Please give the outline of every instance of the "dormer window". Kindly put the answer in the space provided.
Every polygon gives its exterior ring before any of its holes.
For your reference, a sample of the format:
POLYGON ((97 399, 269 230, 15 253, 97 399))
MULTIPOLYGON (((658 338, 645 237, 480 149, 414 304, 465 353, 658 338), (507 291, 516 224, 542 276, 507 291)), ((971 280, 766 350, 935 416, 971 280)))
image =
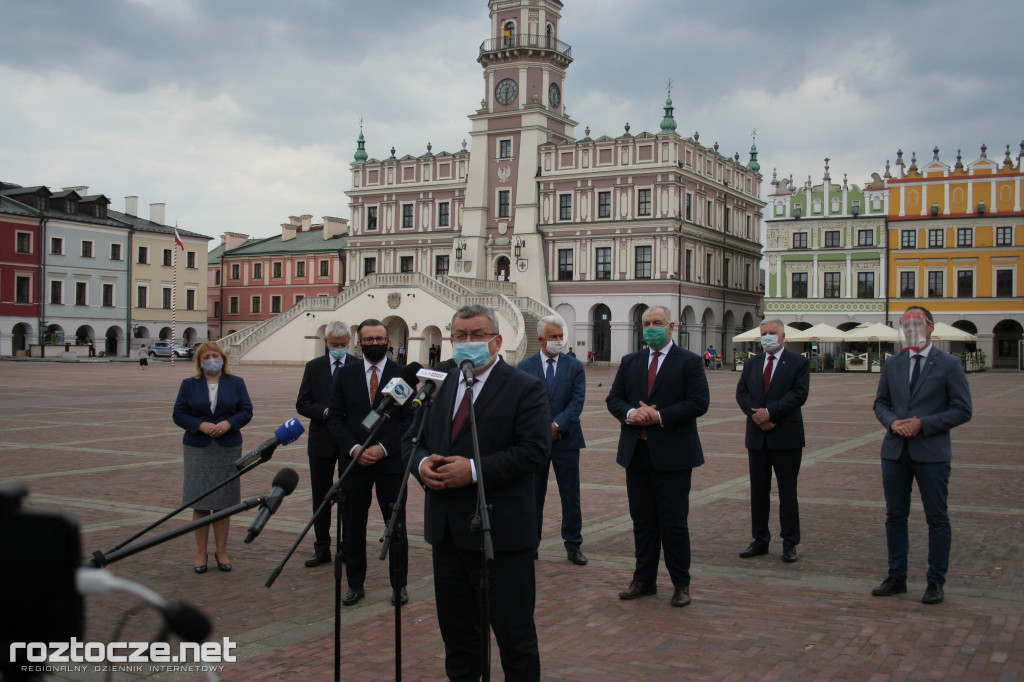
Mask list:
POLYGON ((66 213, 73 215, 78 213, 78 203, 72 199, 68 198, 66 201, 66 213))

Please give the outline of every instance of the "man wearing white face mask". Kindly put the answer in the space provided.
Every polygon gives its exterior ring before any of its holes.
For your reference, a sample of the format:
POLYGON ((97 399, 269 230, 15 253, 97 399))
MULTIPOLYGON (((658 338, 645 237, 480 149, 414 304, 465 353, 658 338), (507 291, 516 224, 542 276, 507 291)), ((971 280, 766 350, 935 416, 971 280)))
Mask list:
POLYGON ((809 364, 807 358, 784 349, 785 329, 782 320, 765 320, 760 326, 761 343, 765 353, 746 362, 736 390, 736 401, 747 416, 745 442, 747 448, 751 495, 752 543, 739 555, 744 558, 767 554, 771 537, 769 528, 771 477, 774 469, 779 494, 779 512, 783 549, 782 560, 789 564, 798 560, 796 548, 800 541, 800 530, 797 494, 797 482, 805 440, 801 408, 809 396, 809 364))
MULTIPOLYGON (((519 363, 518 368, 545 382, 551 415, 551 463, 555 471, 562 512, 561 533, 568 560, 577 565, 586 565, 588 561, 580 549, 582 542, 582 519, 580 493, 580 449, 586 447, 579 419, 585 402, 586 380, 583 365, 574 357, 562 352, 565 345, 565 323, 560 317, 552 315, 541 318, 538 322, 538 337, 542 350, 519 363)), ((543 509, 548 483, 548 467, 546 466, 536 474, 536 486, 539 538, 543 522, 543 509)))

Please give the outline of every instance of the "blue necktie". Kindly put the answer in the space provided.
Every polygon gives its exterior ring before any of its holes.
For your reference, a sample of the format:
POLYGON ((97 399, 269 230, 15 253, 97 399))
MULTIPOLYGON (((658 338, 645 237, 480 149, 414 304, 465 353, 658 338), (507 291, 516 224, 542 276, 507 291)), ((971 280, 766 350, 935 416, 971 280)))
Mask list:
POLYGON ((554 384, 555 372, 554 365, 555 361, 553 358, 549 358, 547 361, 546 379, 547 387, 549 394, 552 392, 554 384))
POLYGON ((918 354, 913 356, 914 366, 912 370, 909 388, 911 393, 913 392, 919 378, 921 363, 923 356, 918 354))

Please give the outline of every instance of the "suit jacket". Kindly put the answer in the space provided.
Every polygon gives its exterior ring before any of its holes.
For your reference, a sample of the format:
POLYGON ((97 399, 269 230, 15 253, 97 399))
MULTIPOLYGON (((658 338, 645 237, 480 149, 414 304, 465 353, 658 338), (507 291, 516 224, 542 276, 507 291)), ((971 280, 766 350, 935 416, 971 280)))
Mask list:
MULTIPOLYGON (((499 359, 473 403, 480 449, 483 481, 490 512, 493 546, 496 551, 535 549, 538 543, 534 472, 547 465, 551 440, 550 423, 546 386, 542 382, 499 359)), ((419 463, 430 454, 473 458, 472 434, 468 417, 452 443, 451 429, 460 374, 458 369, 451 371, 437 393, 416 450, 412 450, 412 429, 404 438, 405 454, 414 458, 412 471, 419 480, 419 463)), ((468 528, 468 520, 476 512, 477 486, 473 484, 456 489, 425 492, 425 539, 431 544, 439 544, 448 533, 458 548, 472 551, 481 548, 481 536, 468 528)))
POLYGON ((231 424, 232 429, 216 440, 220 446, 233 446, 242 444, 241 428, 250 422, 253 416, 253 407, 243 379, 235 375, 222 375, 218 382, 217 409, 210 411, 209 393, 206 378, 187 378, 182 381, 173 411, 173 421, 180 427, 184 429, 183 444, 192 446, 203 447, 211 443, 211 437, 199 431, 199 426, 205 422, 218 423, 225 420, 231 424))
POLYGON ((763 374, 766 357, 764 353, 746 360, 736 391, 736 401, 743 412, 747 415, 745 445, 749 450, 774 449, 796 449, 805 447, 805 439, 801 408, 808 398, 810 373, 808 359, 784 348, 777 357, 777 363, 766 395, 763 389, 763 374), (751 416, 755 410, 761 408, 767 408, 775 428, 765 432, 755 424, 751 416))
MULTIPOLYGON (((382 370, 377 395, 371 407, 363 360, 358 361, 344 366, 335 374, 327 421, 330 431, 341 450, 342 459, 348 456, 353 446, 362 444, 369 434, 361 428, 361 423, 373 408, 379 407, 384 398, 383 389, 390 380, 401 376, 403 367, 389 359, 382 370)), ((352 474, 369 473, 402 473, 404 469, 401 453, 401 437, 412 419, 411 409, 408 404, 394 409, 369 445, 382 444, 388 456, 367 467, 357 464, 352 470, 352 474)))
POLYGON ((639 401, 656 407, 661 416, 662 425, 646 427, 647 445, 654 470, 669 471, 692 469, 705 463, 695 420, 707 412, 710 401, 709 389, 702 360, 695 354, 672 344, 657 374, 653 389, 648 396, 647 382, 650 353, 646 348, 623 357, 606 402, 609 412, 621 422, 616 462, 624 467, 628 467, 641 433, 641 427, 626 424, 625 419, 629 410, 639 407, 639 401))
MULTIPOLYGON (((553 390, 548 394, 549 406, 553 421, 558 424, 563 437, 551 443, 552 451, 580 450, 586 446, 580 422, 580 416, 585 402, 586 386, 585 369, 580 361, 561 352, 557 361, 553 390)), ((538 352, 519 363, 518 368, 536 377, 546 384, 547 357, 538 352)))
POLYGON ((911 460, 926 462, 951 461, 952 455, 949 430, 970 420, 972 413, 972 402, 966 377, 959 359, 933 346, 921 367, 918 380, 912 393, 909 388, 911 351, 903 352, 887 360, 882 370, 874 406, 875 416, 887 431, 882 442, 881 455, 883 459, 898 460, 906 440, 911 460), (921 433, 908 440, 893 433, 890 427, 893 420, 918 417, 922 424, 921 433))
MULTIPOLYGON (((313 359, 306 363, 296 402, 296 411, 310 420, 307 445, 309 457, 337 458, 336 443, 323 415, 330 401, 334 380, 331 370, 333 359, 328 354, 313 359)), ((358 359, 348 354, 341 369, 346 365, 362 362, 358 359)))

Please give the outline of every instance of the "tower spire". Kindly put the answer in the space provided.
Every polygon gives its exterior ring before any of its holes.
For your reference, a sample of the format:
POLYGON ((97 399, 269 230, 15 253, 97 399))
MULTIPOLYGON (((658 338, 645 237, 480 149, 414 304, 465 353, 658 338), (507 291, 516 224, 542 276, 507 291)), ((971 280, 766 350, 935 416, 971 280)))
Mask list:
POLYGON ((661 123, 661 132, 664 134, 676 134, 677 124, 673 117, 674 109, 671 98, 671 91, 672 83, 671 79, 667 83, 667 96, 664 111, 664 117, 661 123))
POLYGON ((366 163, 368 156, 365 150, 365 142, 363 132, 363 118, 360 116, 360 131, 357 142, 357 150, 354 155, 354 163, 361 164, 366 163))

